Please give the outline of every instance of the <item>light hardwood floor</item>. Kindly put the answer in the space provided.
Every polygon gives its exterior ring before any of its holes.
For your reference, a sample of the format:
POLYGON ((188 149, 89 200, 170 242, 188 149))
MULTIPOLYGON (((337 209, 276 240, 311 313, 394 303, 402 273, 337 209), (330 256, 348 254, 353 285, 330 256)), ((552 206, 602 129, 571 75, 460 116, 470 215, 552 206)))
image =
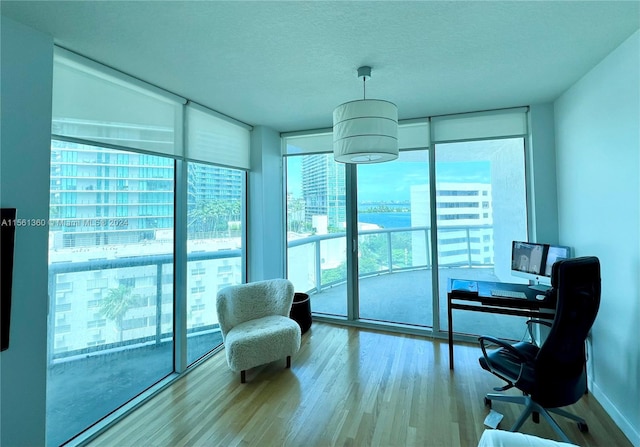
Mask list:
MULTIPOLYGON (((475 446, 484 429, 483 422, 489 410, 483 406, 483 395, 504 383, 479 367, 478 360, 480 353, 478 346, 457 344, 455 350, 455 371, 448 370, 447 342, 416 336, 407 336, 314 322, 311 330, 304 335, 300 352, 292 358, 292 369, 284 369, 284 360, 247 372, 247 384, 241 384, 239 375, 228 370, 223 351, 217 354, 166 389, 91 442, 91 446, 279 446, 475 446)), ((632 446, 592 395, 588 394, 568 409, 583 416, 589 425, 589 434, 580 433, 575 424, 558 417, 558 422, 573 442, 581 446, 632 446)), ((508 429, 522 409, 517 405, 495 402, 493 408, 505 415, 500 428, 508 429)), ((529 420, 520 431, 553 439, 557 438, 543 419, 538 425, 529 420)))

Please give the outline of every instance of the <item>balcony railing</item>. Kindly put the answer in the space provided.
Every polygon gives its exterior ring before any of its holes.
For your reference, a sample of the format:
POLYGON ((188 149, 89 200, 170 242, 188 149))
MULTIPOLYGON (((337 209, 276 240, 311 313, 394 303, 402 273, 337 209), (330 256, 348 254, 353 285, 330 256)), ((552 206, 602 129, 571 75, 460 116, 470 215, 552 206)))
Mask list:
MULTIPOLYGON (((169 324, 170 330, 163 330, 163 306, 170 306, 164 313, 173 316, 173 293, 170 300, 163 300, 163 285, 172 283, 173 273, 167 274, 165 266, 172 266, 174 261, 173 254, 124 257, 111 259, 100 259, 76 262, 67 262, 53 263, 49 265, 49 332, 48 343, 49 363, 55 363, 61 361, 70 360, 79 356, 85 357, 125 349, 129 349, 167 342, 173 339, 173 325, 169 324), (73 332, 74 328, 80 327, 84 330, 90 323, 86 316, 92 313, 87 311, 90 299, 85 303, 74 302, 74 298, 63 300, 64 306, 59 306, 56 300, 57 293, 73 293, 74 283, 68 280, 58 283, 59 275, 97 272, 112 279, 116 277, 118 271, 127 270, 134 268, 145 268, 153 272, 145 272, 141 277, 155 277, 155 294, 154 315, 150 316, 155 322, 155 329, 152 334, 130 338, 125 340, 63 351, 55 350, 56 335, 65 335, 58 330, 61 326, 55 324, 62 315, 71 315, 75 311, 76 315, 65 320, 71 323, 65 323, 65 333, 73 332), (167 275, 171 275, 171 280, 167 281, 167 275)), ((242 252, 238 248, 229 250, 195 252, 188 254, 188 262, 208 261, 241 258, 242 252)), ((196 327, 188 331, 188 337, 218 329, 216 324, 196 327)), ((99 313, 99 307, 94 306, 89 311, 99 313)), ((87 343, 92 342, 91 338, 87 338, 87 343)))
MULTIPOLYGON (((173 325, 166 323, 163 331, 163 306, 171 306, 165 313, 173 316, 173 292, 170 300, 163 300, 163 285, 172 284, 172 269, 167 273, 168 266, 173 266, 173 254, 143 256, 70 262, 52 263, 49 267, 49 292, 50 300, 49 319, 49 362, 69 360, 76 356, 88 356, 112 351, 163 343, 173 339, 173 325), (154 295, 153 315, 144 315, 155 322, 155 327, 148 334, 119 341, 72 349, 68 351, 55 350, 56 335, 65 335, 58 332, 55 323, 59 317, 75 312, 79 313, 65 320, 72 331, 76 327, 87 328, 89 323, 86 305, 81 312, 73 298, 57 302, 57 293, 73 293, 73 282, 68 279, 58 282, 59 275, 98 272, 112 272, 101 275, 114 279, 118 271, 132 268, 147 268, 148 272, 141 272, 143 277, 154 277, 154 295), (72 301, 75 306, 69 310, 72 301)), ((362 261, 359 274, 360 278, 376 275, 431 268, 431 227, 410 227, 404 228, 366 230, 359 232, 359 249, 374 250, 375 259, 374 268, 367 269, 362 261)), ((321 235, 314 235, 287 242, 289 250, 307 247, 306 253, 312 252, 313 259, 291 259, 297 254, 289 252, 289 263, 300 263, 313 266, 305 274, 303 279, 289 277, 296 284, 310 284, 306 293, 317 294, 329 288, 346 282, 346 259, 338 260, 344 269, 344 275, 339 274, 337 278, 323 278, 323 273, 331 269, 323 268, 323 261, 336 255, 323 250, 323 244, 333 241, 347 245, 345 232, 321 235)), ((473 235, 478 232, 488 233, 494 229, 490 226, 452 226, 440 229, 440 247, 456 248, 454 255, 439 258, 439 266, 455 267, 493 266, 473 256, 474 239, 473 235), (447 246, 447 240, 454 242, 447 246)), ((188 262, 234 259, 241 259, 241 250, 233 249, 210 252, 193 252, 188 255, 188 262)), ((188 334, 193 336, 218 329, 216 324, 193 327, 188 334)), ((95 340, 88 338, 86 344, 94 344, 95 340)), ((99 311, 99 307, 93 307, 94 315, 99 311)))
MULTIPOLYGON (((375 269, 367 269, 362 262, 359 271, 359 278, 375 275, 393 273, 410 270, 427 269, 432 268, 431 249, 431 228, 426 226, 404 228, 360 230, 358 247, 362 250, 367 244, 367 239, 376 237, 380 239, 377 244, 375 269), (394 236, 409 236, 411 241, 401 240, 394 245, 394 236), (398 250, 404 250, 406 254, 404 261, 395 256, 398 250)), ((439 251, 446 252, 443 248, 448 246, 450 253, 452 247, 456 249, 452 254, 439 256, 439 266, 462 268, 467 267, 493 267, 493 256, 490 256, 491 261, 487 262, 478 255, 474 255, 474 245, 492 245, 494 239, 474 241, 473 234, 480 233, 484 235, 493 231, 493 225, 477 225, 475 226, 449 226, 439 229, 439 251)), ((331 240, 337 241, 346 238, 346 233, 331 233, 322 235, 316 235, 289 241, 288 248, 293 249, 297 247, 311 246, 313 254, 313 270, 310 274, 313 279, 306 293, 314 294, 339 284, 346 282, 346 274, 338 279, 323 281, 323 261, 333 255, 322 251, 322 243, 331 240)), ((305 279, 290 278, 297 284, 309 283, 307 274, 305 279)), ((346 264, 346 257, 337 261, 346 264)), ((289 251, 289 264, 293 262, 289 251)))

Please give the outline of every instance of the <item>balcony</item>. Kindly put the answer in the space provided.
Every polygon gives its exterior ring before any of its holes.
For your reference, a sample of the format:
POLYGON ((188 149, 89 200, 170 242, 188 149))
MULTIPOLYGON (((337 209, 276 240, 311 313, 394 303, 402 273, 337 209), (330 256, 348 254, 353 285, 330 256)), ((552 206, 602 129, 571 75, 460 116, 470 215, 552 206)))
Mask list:
MULTIPOLYGON (((431 230, 427 227, 365 230, 359 232, 359 246, 362 252, 367 240, 376 242, 368 248, 375 247, 375 263, 367 262, 361 254, 358 286, 360 319, 366 321, 404 325, 408 327, 432 329, 436 324, 434 320, 434 308, 438 309, 437 314, 440 336, 447 332, 447 288, 448 278, 458 278, 489 281, 514 281, 510 276, 500 278, 495 272, 493 263, 485 262, 486 254, 474 247, 491 242, 491 238, 479 237, 492 233, 493 227, 485 225, 475 226, 451 226, 438 230, 442 244, 439 248, 440 258, 437 270, 433 271, 430 253, 431 230), (434 304, 433 296, 434 289, 437 296, 434 304)), ((341 259, 331 259, 330 247, 343 253, 346 249, 345 234, 328 234, 289 241, 289 265, 288 278, 294 282, 298 291, 308 293, 311 297, 311 305, 314 315, 347 318, 347 296, 346 267, 326 268, 345 261, 341 259), (327 273, 331 270, 342 272, 339 278, 327 273)), ((496 336, 513 339, 522 337, 523 319, 492 314, 481 314, 462 311, 453 311, 454 330, 459 333, 476 335, 490 333, 496 336)), ((505 259, 502 264, 509 265, 510 261, 505 259)))

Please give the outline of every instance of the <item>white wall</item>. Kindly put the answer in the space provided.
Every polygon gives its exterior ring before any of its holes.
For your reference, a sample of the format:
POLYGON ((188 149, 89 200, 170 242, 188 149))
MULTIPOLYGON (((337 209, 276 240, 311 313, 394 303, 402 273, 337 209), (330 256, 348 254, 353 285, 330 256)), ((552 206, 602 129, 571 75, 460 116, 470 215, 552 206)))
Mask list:
POLYGON ((559 243, 557 221, 558 223, 556 160, 553 104, 549 103, 530 105, 529 116, 529 143, 531 147, 528 153, 527 176, 529 191, 536 192, 528 196, 528 207, 529 211, 528 222, 529 237, 536 242, 555 244, 559 243))
POLYGON ((593 394, 635 445, 640 445, 640 260, 640 181, 640 30, 633 35, 558 99, 555 104, 559 231, 559 241, 575 248, 576 256, 595 255, 601 260, 602 294, 600 311, 592 332, 591 376, 593 394))
MULTIPOLYGON (((1 207, 16 207, 19 219, 48 219, 49 176, 53 39, 3 17, 1 21, 1 87, 0 202, 1 207)), ((47 316, 47 283, 48 227, 17 227, 16 236, 9 350, 0 353, 0 445, 7 447, 16 446, 41 446, 45 444, 45 411, 47 316)))
POLYGON ((281 142, 279 133, 269 128, 262 126, 257 126, 252 130, 251 139, 251 168, 248 181, 247 227, 251 229, 249 233, 247 245, 248 277, 249 282, 268 279, 285 277, 283 256, 285 252, 284 226, 283 215, 284 204, 283 185, 283 164, 281 152, 281 142))

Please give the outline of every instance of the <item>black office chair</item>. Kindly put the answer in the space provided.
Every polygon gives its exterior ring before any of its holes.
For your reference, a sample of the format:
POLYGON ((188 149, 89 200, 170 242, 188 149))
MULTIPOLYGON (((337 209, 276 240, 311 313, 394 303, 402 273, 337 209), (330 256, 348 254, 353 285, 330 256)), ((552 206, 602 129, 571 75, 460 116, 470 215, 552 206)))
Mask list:
MULTIPOLYGON (((543 416, 564 442, 570 443, 569 439, 548 412, 554 413, 577 421, 579 430, 587 433, 588 427, 585 420, 559 408, 576 403, 587 391, 585 341, 598 313, 601 292, 600 263, 597 257, 583 257, 558 261, 553 265, 551 299, 556 299, 556 312, 547 337, 539 348, 534 342, 520 342, 513 344, 488 336, 479 337, 483 356, 479 360, 481 367, 506 381, 506 385, 494 390, 501 391, 514 387, 522 391, 522 396, 486 394, 485 405, 490 407, 493 400, 522 404, 526 407, 510 430, 517 431, 531 413, 535 423, 539 422, 539 415, 543 416), (501 348, 487 353, 486 344, 495 344, 501 348)), ((535 319, 527 323, 544 323, 535 319)))

